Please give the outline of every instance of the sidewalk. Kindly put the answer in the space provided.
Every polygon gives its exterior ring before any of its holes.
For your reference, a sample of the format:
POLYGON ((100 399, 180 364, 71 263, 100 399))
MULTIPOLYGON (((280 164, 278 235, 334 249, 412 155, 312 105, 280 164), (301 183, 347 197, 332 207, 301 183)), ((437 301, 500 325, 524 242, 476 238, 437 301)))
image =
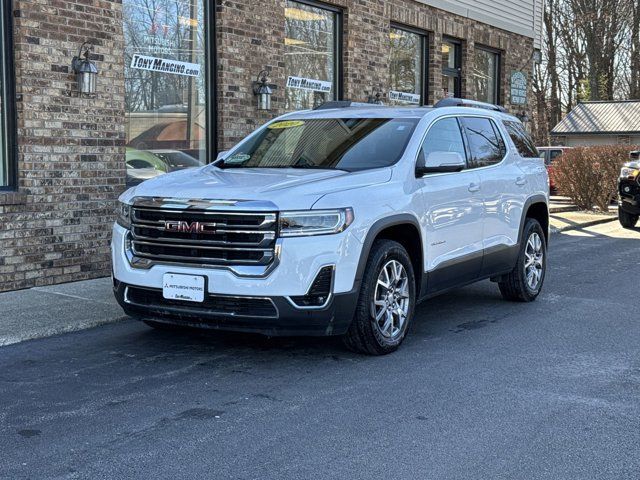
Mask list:
MULTIPOLYGON (((80 330, 123 320, 127 318, 113 297, 111 282, 109 277, 98 279, 45 287, 40 287, 12 292, 0 293, 0 309, 4 318, 0 325, 0 347, 27 340, 80 330)), ((557 233, 568 230, 585 228, 596 224, 613 221, 618 218, 612 214, 606 215, 576 211, 555 211, 551 215, 552 232, 557 233)))
POLYGON ((0 346, 16 343, 26 340, 38 338, 89 328, 103 324, 115 322, 127 318, 113 296, 110 277, 98 279, 10 292, 0 293, 0 308, 3 320, 0 324, 0 346))

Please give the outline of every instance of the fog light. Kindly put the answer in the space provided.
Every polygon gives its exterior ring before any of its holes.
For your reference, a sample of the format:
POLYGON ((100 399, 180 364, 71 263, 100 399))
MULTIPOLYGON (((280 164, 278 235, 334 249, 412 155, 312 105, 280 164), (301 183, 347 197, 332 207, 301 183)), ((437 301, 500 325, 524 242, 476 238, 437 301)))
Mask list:
POLYGON ((290 300, 296 307, 304 309, 315 308, 321 308, 325 306, 330 297, 332 288, 334 266, 325 266, 320 270, 307 294, 302 296, 296 296, 290 297, 290 300))

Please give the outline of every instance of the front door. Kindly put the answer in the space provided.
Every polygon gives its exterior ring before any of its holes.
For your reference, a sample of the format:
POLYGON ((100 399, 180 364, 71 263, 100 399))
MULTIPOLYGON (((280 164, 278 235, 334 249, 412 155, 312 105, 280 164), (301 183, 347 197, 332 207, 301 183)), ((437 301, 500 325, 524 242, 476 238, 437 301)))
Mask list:
MULTIPOLYGON (((425 206, 425 213, 422 220, 426 231, 427 292, 432 293, 475 280, 479 275, 482 261, 483 245, 483 206, 481 198, 481 184, 479 175, 475 170, 466 169, 460 172, 429 174, 417 180, 422 183, 421 191, 425 206)), ((459 122, 455 117, 447 117, 435 121, 431 126, 421 148, 418 161, 433 152, 456 152, 466 159, 466 153, 459 122)))

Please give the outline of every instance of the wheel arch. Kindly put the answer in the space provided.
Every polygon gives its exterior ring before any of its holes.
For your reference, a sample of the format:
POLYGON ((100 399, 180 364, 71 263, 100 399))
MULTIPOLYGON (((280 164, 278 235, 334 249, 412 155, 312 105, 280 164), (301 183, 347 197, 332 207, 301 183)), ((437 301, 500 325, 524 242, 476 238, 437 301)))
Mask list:
POLYGON ((522 217, 519 230, 518 241, 518 245, 522 240, 526 218, 532 218, 537 220, 542 226, 547 245, 549 244, 550 236, 550 224, 549 211, 547 199, 544 195, 536 195, 527 199, 527 200, 523 209, 522 217))
POLYGON ((419 222, 417 218, 410 214, 397 214, 377 221, 371 226, 365 238, 358 265, 355 279, 356 285, 358 288, 364 275, 364 271, 373 245, 376 240, 385 239, 393 240, 401 244, 407 251, 411 260, 416 281, 416 295, 420 296, 423 281, 424 267, 424 245, 419 222))

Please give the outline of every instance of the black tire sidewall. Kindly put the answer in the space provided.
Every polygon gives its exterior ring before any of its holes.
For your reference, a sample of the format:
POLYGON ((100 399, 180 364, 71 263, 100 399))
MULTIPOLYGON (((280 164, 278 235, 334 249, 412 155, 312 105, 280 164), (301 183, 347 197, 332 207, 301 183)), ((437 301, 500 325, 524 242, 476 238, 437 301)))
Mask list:
POLYGON ((620 224, 625 228, 634 228, 638 221, 639 217, 640 216, 629 213, 625 211, 619 206, 619 212, 618 216, 620 224))

